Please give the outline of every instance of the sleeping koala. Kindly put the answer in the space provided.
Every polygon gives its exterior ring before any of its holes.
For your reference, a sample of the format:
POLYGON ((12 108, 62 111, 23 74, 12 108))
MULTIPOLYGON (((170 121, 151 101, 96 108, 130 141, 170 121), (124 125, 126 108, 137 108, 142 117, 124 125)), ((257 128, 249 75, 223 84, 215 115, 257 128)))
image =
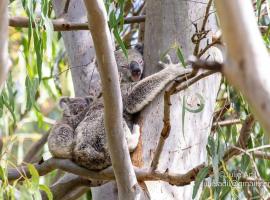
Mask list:
MULTIPOLYGON (((164 69, 159 72, 140 80, 143 71, 144 63, 142 58, 142 54, 138 51, 138 46, 134 49, 128 50, 128 59, 126 59, 123 53, 118 50, 115 54, 118 67, 120 79, 120 83, 123 105, 123 127, 130 152, 135 149, 138 143, 140 132, 140 127, 133 122, 133 116, 154 100, 157 95, 161 93, 166 86, 172 81, 177 78, 185 75, 191 72, 190 68, 185 69, 179 64, 172 64, 168 56, 166 59, 166 63, 161 63, 161 65, 164 69)), ((104 124, 104 107, 102 98, 97 98, 86 107, 88 111, 85 115, 84 119, 78 124, 73 135, 74 141, 65 143, 72 145, 68 149, 69 154, 72 150, 72 155, 67 156, 67 152, 65 158, 71 158, 78 164, 91 170, 101 170, 111 165, 111 161, 109 155, 104 124)), ((56 157, 64 158, 64 157, 56 153, 50 148, 51 153, 56 157)), ((57 136, 56 132, 53 133, 57 136)))

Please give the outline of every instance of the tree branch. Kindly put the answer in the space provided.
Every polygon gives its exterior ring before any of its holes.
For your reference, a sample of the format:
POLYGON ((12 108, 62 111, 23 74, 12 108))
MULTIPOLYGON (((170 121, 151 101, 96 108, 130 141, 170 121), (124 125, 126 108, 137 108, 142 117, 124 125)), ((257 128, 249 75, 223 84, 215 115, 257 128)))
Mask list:
POLYGON ((141 191, 137 181, 130 157, 128 149, 123 130, 122 121, 123 116, 122 109, 122 100, 119 80, 116 61, 114 56, 114 52, 110 33, 107 22, 107 15, 104 4, 102 0, 84 0, 88 15, 88 21, 93 39, 97 57, 98 67, 101 79, 104 103, 104 123, 106 132, 106 136, 112 164, 116 179, 118 190, 119 199, 131 199, 138 198, 141 191))
POLYGON ((269 118, 270 114, 270 81, 269 77, 270 71, 269 65, 270 61, 269 54, 261 37, 254 14, 252 4, 250 1, 244 3, 240 0, 229 1, 217 0, 215 2, 222 29, 223 39, 227 46, 228 53, 222 70, 228 81, 243 93, 256 116, 266 130, 265 132, 270 136, 270 122, 269 118))
POLYGON ((1 45, 0 52, 0 92, 1 92, 3 84, 6 79, 9 68, 8 48, 8 2, 7 0, 4 0, 0 1, 0 20, 1 18, 0 25, 0 47, 1 45))
MULTIPOLYGON (((58 19, 52 20, 50 21, 52 22, 54 29, 54 31, 66 31, 85 30, 89 30, 88 23, 89 22, 81 23, 71 22, 61 18, 58 19)), ((25 17, 12 17, 10 18, 9 19, 9 26, 14 27, 24 28, 28 28, 29 26, 29 19, 25 17)), ((124 18, 124 23, 127 24, 136 23, 140 23, 145 21, 145 16, 143 15, 141 16, 136 16, 128 17, 124 18)), ((36 26, 35 25, 33 22, 32 27, 36 26)))
MULTIPOLYGON (((51 191, 53 195, 53 199, 56 200, 60 200, 67 199, 69 200, 74 199, 74 196, 78 197, 80 195, 91 189, 88 187, 95 187, 104 184, 104 181, 99 181, 91 180, 72 174, 65 174, 62 178, 53 185, 50 188, 51 191)), ((47 195, 43 192, 42 193, 42 199, 45 200, 47 199, 47 195)))

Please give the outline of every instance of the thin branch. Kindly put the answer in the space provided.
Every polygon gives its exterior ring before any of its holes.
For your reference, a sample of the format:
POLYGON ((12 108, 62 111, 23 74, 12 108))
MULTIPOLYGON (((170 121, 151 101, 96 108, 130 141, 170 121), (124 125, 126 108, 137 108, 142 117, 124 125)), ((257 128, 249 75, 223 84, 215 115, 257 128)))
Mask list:
POLYGON ((239 124, 241 123, 241 119, 230 119, 228 120, 221 121, 215 122, 213 123, 212 128, 213 129, 215 129, 217 127, 226 126, 230 125, 239 124))
POLYGON ((270 153, 269 152, 259 151, 254 151, 252 154, 254 157, 264 159, 270 160, 270 153))
POLYGON ((70 4, 70 0, 66 0, 66 2, 64 8, 64 12, 62 13, 67 13, 68 11, 69 6, 70 4))
POLYGON ((242 151, 236 148, 246 149, 248 140, 249 140, 251 131, 252 131, 253 126, 255 122, 255 120, 253 116, 251 115, 247 117, 247 118, 244 122, 241 129, 239 138, 236 146, 237 148, 232 147, 228 150, 226 152, 224 155, 224 160, 225 162, 232 157, 236 155, 239 155, 242 151))
MULTIPOLYGON (((213 0, 209 0, 207 4, 204 18, 202 24, 201 28, 199 32, 196 31, 195 35, 194 36, 196 35, 198 37, 195 43, 195 47, 194 50, 193 55, 198 55, 200 47, 200 43, 202 39, 204 39, 208 32, 208 31, 205 30, 206 25, 208 18, 210 14, 210 10, 213 0)), ((194 38, 193 36, 192 38, 194 38)))
POLYGON ((221 41, 217 40, 214 41, 206 46, 203 50, 202 48, 198 54, 198 56, 199 58, 207 52, 207 50, 208 50, 212 47, 218 44, 221 44, 221 41))
MULTIPOLYGON (((52 23, 54 28, 54 31, 66 31, 85 30, 89 30, 88 23, 89 22, 82 23, 70 22, 64 19, 60 18, 59 19, 51 20, 52 23)), ((9 26, 13 27, 24 28, 28 28, 29 26, 29 19, 25 17, 13 17, 9 19, 9 26)), ((145 17, 143 14, 142 16, 138 16, 128 17, 124 18, 124 23, 126 24, 137 23, 141 23, 145 21, 145 17)), ((35 25, 33 22, 32 27, 36 26, 35 25)))

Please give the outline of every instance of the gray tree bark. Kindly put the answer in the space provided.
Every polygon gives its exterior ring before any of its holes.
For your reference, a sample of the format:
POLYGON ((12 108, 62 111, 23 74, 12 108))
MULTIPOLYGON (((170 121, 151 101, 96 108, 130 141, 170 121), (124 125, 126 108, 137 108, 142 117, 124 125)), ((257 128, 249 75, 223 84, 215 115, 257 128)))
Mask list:
MULTIPOLYGON (((171 130, 162 152, 157 170, 184 173, 196 166, 206 161, 206 147, 208 135, 210 131, 215 104, 216 97, 220 82, 220 75, 213 75, 198 82, 194 85, 188 88, 185 92, 172 96, 171 101, 172 104, 170 116, 171 122, 171 130), (194 98, 196 93, 202 95, 205 101, 204 109, 198 113, 185 112, 184 129, 182 122, 182 114, 183 96, 194 98)), ((185 58, 193 54, 194 45, 191 40, 191 38, 195 31, 195 29, 191 22, 197 23, 200 29, 205 12, 207 1, 202 1, 206 4, 200 4, 192 1, 176 0, 148 0, 147 3, 145 31, 145 55, 144 55, 146 66, 145 75, 147 76, 160 70, 156 65, 161 56, 168 49, 176 43, 182 48, 185 58)), ((163 94, 144 110, 141 115, 143 127, 142 130, 142 147, 141 158, 139 165, 144 167, 149 166, 153 157, 163 125, 163 94)), ((152 199, 191 199, 193 187, 191 185, 183 187, 172 186, 163 182, 146 182, 149 191, 152 199)), ((211 15, 205 30, 211 30, 210 34, 216 31, 216 23, 214 15, 211 15)), ((170 54, 174 62, 179 62, 173 49, 170 54)), ((206 46, 204 41, 201 47, 206 46)), ((219 53, 213 50, 212 53, 219 53)))
POLYGON ((0 26, 0 47, 1 45, 0 52, 0 92, 2 91, 2 87, 5 80, 6 79, 9 67, 8 48, 8 1, 6 0, 2 0, 0 3, 0 19, 1 17, 0 26))
MULTIPOLYGON (((61 32, 64 42, 70 65, 74 88, 75 96, 85 96, 97 93, 101 91, 99 74, 95 67, 95 50, 93 44, 92 38, 89 29, 85 31, 77 31, 61 32)), ((66 20, 73 22, 87 22, 87 18, 86 11, 83 0, 70 0, 68 12, 64 13, 65 1, 54 0, 53 3, 53 7, 55 11, 57 17, 62 17, 66 20)))

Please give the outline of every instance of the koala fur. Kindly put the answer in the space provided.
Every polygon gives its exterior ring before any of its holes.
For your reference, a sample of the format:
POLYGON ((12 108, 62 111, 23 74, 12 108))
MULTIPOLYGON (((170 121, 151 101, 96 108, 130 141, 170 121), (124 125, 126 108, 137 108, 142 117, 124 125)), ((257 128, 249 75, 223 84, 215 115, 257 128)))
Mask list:
MULTIPOLYGON (((104 124, 104 113, 103 98, 96 98, 95 100, 85 106, 80 117, 81 121, 79 124, 75 123, 70 125, 68 121, 71 116, 67 117, 63 116, 63 120, 55 125, 51 134, 54 134, 50 138, 49 142, 56 144, 63 149, 57 151, 51 147, 56 147, 51 144, 48 145, 53 156, 63 158, 71 158, 78 164, 91 170, 101 170, 111 165, 111 161, 109 155, 104 124), (56 132, 61 129, 65 128, 69 131, 56 132), (58 142, 52 141, 53 139, 58 142)), ((185 69, 179 65, 172 64, 168 57, 166 57, 167 64, 163 63, 161 64, 164 69, 159 72, 141 80, 140 81, 144 65, 142 56, 137 49, 130 49, 128 52, 128 60, 121 51, 115 53, 121 82, 121 89, 123 104, 123 127, 130 152, 133 151, 136 147, 138 143, 140 132, 140 127, 132 122, 132 117, 139 112, 155 98, 171 81, 180 76, 182 76, 191 71, 191 69, 185 69)))

